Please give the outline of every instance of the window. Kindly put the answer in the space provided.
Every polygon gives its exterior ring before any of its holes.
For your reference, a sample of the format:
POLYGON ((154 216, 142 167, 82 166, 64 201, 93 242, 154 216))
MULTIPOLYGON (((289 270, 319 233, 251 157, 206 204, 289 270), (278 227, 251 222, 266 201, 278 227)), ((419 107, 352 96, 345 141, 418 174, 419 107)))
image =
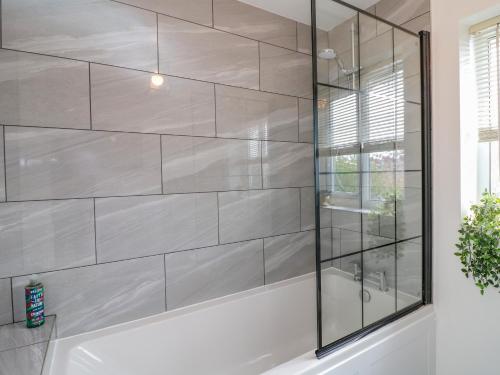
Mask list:
POLYGON ((495 193, 500 193, 499 135, 499 88, 500 84, 499 77, 500 66, 499 61, 500 51, 499 47, 500 39, 500 19, 495 19, 471 28, 472 37, 471 38, 477 97, 478 145, 477 149, 478 193, 480 194, 486 190, 495 193))

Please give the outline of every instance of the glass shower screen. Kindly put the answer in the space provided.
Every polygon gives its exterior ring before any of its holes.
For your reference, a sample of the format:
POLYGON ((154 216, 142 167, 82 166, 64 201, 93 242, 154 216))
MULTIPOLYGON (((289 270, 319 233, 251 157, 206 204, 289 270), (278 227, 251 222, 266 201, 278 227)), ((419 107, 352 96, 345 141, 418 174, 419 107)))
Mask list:
POLYGON ((422 109, 422 98, 421 45, 419 36, 383 21, 340 2, 329 0, 316 0, 313 6, 313 24, 316 28, 315 113, 317 236, 319 356, 325 350, 360 337, 372 330, 425 303, 425 244, 424 238, 426 214, 423 204, 426 184, 424 173, 425 113, 422 109))

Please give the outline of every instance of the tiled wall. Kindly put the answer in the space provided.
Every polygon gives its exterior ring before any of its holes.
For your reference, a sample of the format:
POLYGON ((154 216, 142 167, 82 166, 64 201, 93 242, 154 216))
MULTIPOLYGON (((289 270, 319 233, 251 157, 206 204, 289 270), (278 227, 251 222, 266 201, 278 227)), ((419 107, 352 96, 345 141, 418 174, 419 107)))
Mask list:
MULTIPOLYGON (((0 178, 0 240, 0 324, 24 319, 22 289, 33 272, 47 285, 47 313, 58 314, 59 335, 65 336, 126 321, 314 271, 311 54, 309 27, 232 0, 3 0, 0 64, 0 178), (151 74, 164 74, 165 85, 154 89, 150 84, 151 74)), ((407 27, 420 29, 428 24, 428 1, 382 0, 374 9, 376 14, 407 27)), ((325 257, 340 246, 339 228, 331 229, 332 213, 322 211, 322 240, 325 257)))
POLYGON ((309 27, 233 0, 2 0, 2 48, 0 52, 0 202, 0 324, 24 319, 23 287, 34 272, 47 287, 47 314, 58 314, 58 333, 65 336, 157 313, 314 271, 312 89, 309 27), (151 75, 158 72, 165 77, 161 87, 150 86, 151 75))

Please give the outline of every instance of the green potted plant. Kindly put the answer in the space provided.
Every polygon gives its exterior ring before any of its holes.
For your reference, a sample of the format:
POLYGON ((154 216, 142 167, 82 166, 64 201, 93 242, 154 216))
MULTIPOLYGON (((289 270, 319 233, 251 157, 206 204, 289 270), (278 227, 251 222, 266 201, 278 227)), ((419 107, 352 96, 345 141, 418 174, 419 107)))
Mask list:
POLYGON ((459 232, 459 239, 456 245, 458 251, 454 254, 459 257, 463 266, 462 271, 467 278, 472 277, 476 285, 480 290, 481 294, 484 294, 486 288, 491 287, 496 288, 500 288, 500 198, 493 194, 486 192, 482 196, 479 203, 471 206, 471 214, 463 219, 459 232))

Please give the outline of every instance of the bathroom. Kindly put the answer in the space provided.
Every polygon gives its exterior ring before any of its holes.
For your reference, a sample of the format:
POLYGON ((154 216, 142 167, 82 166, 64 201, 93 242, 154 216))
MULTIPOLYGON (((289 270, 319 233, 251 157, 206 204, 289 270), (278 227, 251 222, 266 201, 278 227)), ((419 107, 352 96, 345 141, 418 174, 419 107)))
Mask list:
POLYGON ((492 204, 498 213, 499 174, 498 129, 500 4, 494 0, 237 0, 1 0, 0 9, 0 375, 327 374, 498 375, 500 334, 498 282, 500 274, 499 213, 489 227, 489 256, 480 260, 498 263, 480 268, 490 280, 483 283, 477 267, 464 277, 471 264, 470 238, 463 234, 473 223, 474 204, 492 204))

